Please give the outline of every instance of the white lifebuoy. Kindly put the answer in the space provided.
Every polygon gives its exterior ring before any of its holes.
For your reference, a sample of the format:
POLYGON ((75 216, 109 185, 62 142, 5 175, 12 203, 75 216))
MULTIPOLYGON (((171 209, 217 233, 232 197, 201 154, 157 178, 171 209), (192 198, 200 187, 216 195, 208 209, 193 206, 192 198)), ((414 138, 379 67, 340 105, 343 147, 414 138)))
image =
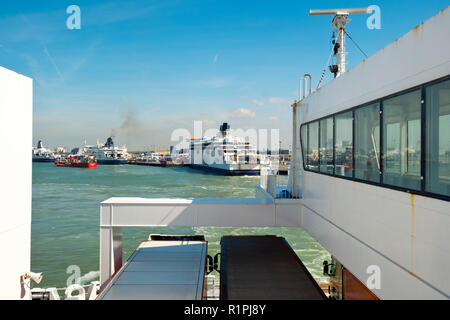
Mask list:
POLYGON ((73 284, 66 288, 65 293, 65 300, 85 300, 86 298, 85 289, 79 284, 73 284), (80 293, 77 295, 72 296, 72 292, 75 292, 73 291, 77 291, 80 293))

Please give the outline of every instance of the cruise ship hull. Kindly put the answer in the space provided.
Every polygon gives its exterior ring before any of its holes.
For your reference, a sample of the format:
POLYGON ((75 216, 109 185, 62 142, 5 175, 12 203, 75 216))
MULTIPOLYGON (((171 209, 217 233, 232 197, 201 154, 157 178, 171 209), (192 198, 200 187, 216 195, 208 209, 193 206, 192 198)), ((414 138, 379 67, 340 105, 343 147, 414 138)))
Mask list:
POLYGON ((208 172, 219 174, 232 176, 253 175, 258 175, 260 174, 260 170, 259 168, 255 169, 237 168, 229 169, 231 168, 224 168, 201 165, 191 164, 189 166, 194 169, 202 170, 208 172))
POLYGON ((54 162, 55 160, 55 158, 33 158, 32 161, 35 162, 54 162))
POLYGON ((124 159, 102 160, 98 159, 97 162, 98 164, 109 165, 115 165, 126 164, 128 160, 124 159))

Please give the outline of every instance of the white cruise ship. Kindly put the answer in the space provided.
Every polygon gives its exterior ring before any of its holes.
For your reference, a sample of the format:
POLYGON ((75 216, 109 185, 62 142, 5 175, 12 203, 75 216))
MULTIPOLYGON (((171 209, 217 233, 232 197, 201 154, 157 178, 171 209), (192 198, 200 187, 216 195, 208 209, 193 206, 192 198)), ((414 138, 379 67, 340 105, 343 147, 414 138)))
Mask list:
POLYGON ((249 142, 239 137, 230 135, 230 127, 227 122, 220 125, 220 129, 216 136, 209 138, 195 139, 190 142, 190 166, 195 168, 227 175, 260 175, 260 164, 258 159, 256 147, 249 142))
POLYGON ((93 146, 89 146, 85 144, 83 148, 83 153, 92 156, 96 158, 98 164, 116 165, 119 164, 126 164, 128 155, 127 150, 124 146, 120 148, 115 146, 111 136, 109 137, 104 145, 98 144, 93 146))
POLYGON ((49 149, 44 147, 42 142, 43 141, 39 140, 37 146, 32 148, 32 161, 35 162, 54 162, 55 160, 55 156, 52 150, 49 149))

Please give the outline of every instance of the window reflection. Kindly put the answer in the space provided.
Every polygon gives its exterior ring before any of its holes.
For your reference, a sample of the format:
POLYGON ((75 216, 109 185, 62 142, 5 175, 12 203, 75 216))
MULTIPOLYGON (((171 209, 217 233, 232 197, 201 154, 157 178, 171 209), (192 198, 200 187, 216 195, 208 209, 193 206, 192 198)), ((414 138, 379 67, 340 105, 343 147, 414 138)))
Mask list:
POLYGON ((333 117, 329 117, 320 121, 320 171, 326 173, 333 174, 334 170, 333 163, 333 117))
POLYGON ((306 124, 301 126, 302 140, 302 148, 306 169, 332 175, 349 177, 404 189, 421 191, 450 198, 450 79, 430 85, 424 85, 420 88, 389 98, 383 98, 376 102, 306 124), (424 91, 426 101, 422 102, 422 90, 424 91), (423 143, 425 150, 421 150, 423 143))
POLYGON ((421 93, 419 89, 390 99, 383 100, 383 127, 384 131, 383 140, 383 183, 415 190, 420 190, 421 133, 420 118, 421 120, 421 93))
POLYGON ((352 131, 353 121, 352 110, 335 116, 335 174, 342 176, 352 177, 353 173, 352 161, 353 147, 353 142, 352 131))
POLYGON ((446 81, 426 88, 426 150, 425 169, 426 173, 425 188, 426 191, 448 196, 450 196, 450 80, 446 81))
POLYGON ((378 103, 355 109, 355 178, 375 182, 380 182, 380 143, 379 145, 380 132, 379 128, 380 122, 380 110, 379 103, 378 103))
POLYGON ((308 168, 311 170, 318 171, 319 165, 319 152, 318 125, 318 121, 311 123, 308 126, 308 143, 307 162, 308 168))
POLYGON ((302 125, 301 128, 301 138, 302 152, 303 162, 306 167, 307 164, 306 158, 307 150, 308 133, 307 130, 308 126, 306 125, 302 125))

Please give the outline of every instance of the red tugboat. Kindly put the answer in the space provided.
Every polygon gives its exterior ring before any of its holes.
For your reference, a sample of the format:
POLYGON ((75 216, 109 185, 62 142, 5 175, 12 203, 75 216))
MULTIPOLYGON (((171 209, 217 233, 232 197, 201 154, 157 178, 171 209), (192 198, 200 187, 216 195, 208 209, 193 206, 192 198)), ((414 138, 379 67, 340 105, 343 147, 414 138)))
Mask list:
POLYGON ((66 158, 60 158, 55 160, 55 165, 61 167, 68 167, 87 168, 96 168, 97 166, 97 162, 94 157, 86 155, 71 155, 66 158))

